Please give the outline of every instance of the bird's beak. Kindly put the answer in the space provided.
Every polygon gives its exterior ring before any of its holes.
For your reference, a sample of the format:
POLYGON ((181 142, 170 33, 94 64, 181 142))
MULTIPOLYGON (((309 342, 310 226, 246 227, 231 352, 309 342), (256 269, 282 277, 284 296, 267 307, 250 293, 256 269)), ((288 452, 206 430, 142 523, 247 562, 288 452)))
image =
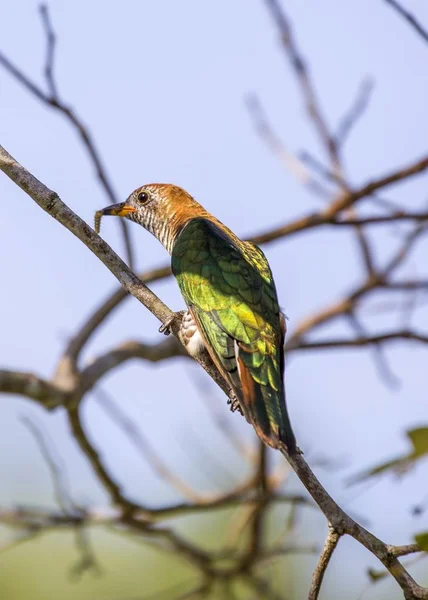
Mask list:
POLYGON ((116 216, 125 217, 131 213, 136 212, 136 208, 124 202, 112 205, 100 210, 95 213, 95 230, 98 234, 100 230, 100 224, 102 216, 116 216))

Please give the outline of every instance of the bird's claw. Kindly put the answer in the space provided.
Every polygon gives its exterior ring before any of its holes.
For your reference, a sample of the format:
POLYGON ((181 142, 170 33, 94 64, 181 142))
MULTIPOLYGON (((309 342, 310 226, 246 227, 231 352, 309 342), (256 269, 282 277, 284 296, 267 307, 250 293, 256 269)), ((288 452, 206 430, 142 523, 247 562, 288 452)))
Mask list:
POLYGON ((176 318, 175 315, 174 316, 170 318, 164 323, 159 327, 159 333, 163 333, 165 336, 169 336, 171 333, 171 327, 176 318))
POLYGON ((231 412, 239 412, 242 416, 243 414, 243 412, 238 399, 230 399, 229 397, 227 403, 228 405, 229 403, 231 412))
POLYGON ((178 312, 168 319, 159 328, 159 333, 163 333, 166 336, 170 335, 172 331, 172 326, 176 320, 177 320, 181 321, 185 312, 186 311, 178 311, 178 312))

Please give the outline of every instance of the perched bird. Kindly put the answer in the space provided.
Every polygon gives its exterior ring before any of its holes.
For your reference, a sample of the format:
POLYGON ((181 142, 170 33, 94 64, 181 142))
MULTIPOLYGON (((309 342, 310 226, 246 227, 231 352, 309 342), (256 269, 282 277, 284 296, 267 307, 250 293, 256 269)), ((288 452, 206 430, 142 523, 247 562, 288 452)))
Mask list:
POLYGON ((275 285, 269 264, 263 252, 253 243, 242 241, 230 230, 192 198, 185 190, 171 184, 149 184, 136 189, 125 202, 104 208, 96 213, 95 228, 99 230, 101 216, 110 215, 125 217, 140 224, 157 238, 171 255, 172 270, 188 308, 182 319, 181 332, 189 353, 195 357, 205 347, 220 372, 233 389, 245 417, 254 427, 260 439, 271 447, 278 447, 280 442, 286 445, 289 453, 296 452, 296 443, 287 412, 283 379, 285 319, 279 307, 275 285))

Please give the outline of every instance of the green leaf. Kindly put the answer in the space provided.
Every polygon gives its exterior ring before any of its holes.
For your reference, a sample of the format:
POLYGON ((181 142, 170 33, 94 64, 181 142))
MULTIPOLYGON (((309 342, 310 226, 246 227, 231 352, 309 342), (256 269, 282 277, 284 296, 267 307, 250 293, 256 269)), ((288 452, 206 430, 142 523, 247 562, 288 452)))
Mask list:
POLYGON ((409 431, 408 430, 407 435, 410 439, 413 445, 415 455, 420 456, 428 453, 428 427, 421 428, 417 428, 409 431))
POLYGON ((421 548, 423 550, 428 552, 428 531, 427 531, 415 535, 415 541, 421 548))

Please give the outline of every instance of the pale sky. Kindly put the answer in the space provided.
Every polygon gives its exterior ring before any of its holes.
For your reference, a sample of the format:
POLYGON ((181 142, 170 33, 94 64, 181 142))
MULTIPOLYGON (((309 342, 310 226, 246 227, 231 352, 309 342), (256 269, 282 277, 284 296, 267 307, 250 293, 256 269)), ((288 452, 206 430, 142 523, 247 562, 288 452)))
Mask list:
MULTIPOLYGON (((323 156, 304 111, 298 88, 282 52, 276 30, 261 0, 198 2, 194 0, 125 0, 119 3, 53 0, 49 5, 58 37, 56 72, 60 94, 90 127, 119 196, 125 198, 137 186, 154 181, 180 184, 240 236, 255 233, 320 208, 320 200, 305 190, 265 147, 255 132, 243 101, 248 93, 257 92, 276 131, 292 153, 304 148, 323 156)), ((428 348, 399 342, 386 352, 402 386, 392 391, 380 379, 368 350, 302 353, 288 361, 287 392, 291 416, 300 445, 312 453, 347 462, 340 473, 319 472, 321 479, 350 512, 366 519, 374 533, 392 543, 407 543, 414 532, 427 528, 427 515, 420 522, 410 517, 410 508, 426 494, 427 463, 399 481, 389 476, 350 502, 357 490, 342 487, 346 475, 406 451, 405 429, 427 424, 426 375, 428 348)), ((371 76, 376 85, 368 110, 351 135, 344 158, 351 182, 356 185, 413 161, 427 152, 428 46, 381 0, 290 0, 286 3, 298 42, 309 63, 328 120, 334 127, 350 104, 363 77, 371 76)), ((49 378, 68 336, 117 285, 111 274, 80 242, 49 217, 4 176, 0 176, 1 314, 0 367, 35 372, 49 378)), ((242 418, 228 413, 224 396, 209 385, 198 367, 179 360, 154 367, 136 361, 106 377, 101 384, 139 424, 169 465, 202 489, 213 489, 190 460, 192 430, 233 474, 241 462, 210 422, 210 414, 200 396, 201 387, 207 388, 241 435, 253 435, 242 418)), ((108 204, 76 134, 61 116, 44 107, 0 68, 0 143, 90 224, 97 209, 108 204)), ((66 465, 76 498, 96 506, 106 500, 83 456, 79 453, 60 412, 50 415, 23 398, 3 396, 0 428, 0 504, 52 501, 49 473, 20 417, 31 414, 48 433, 66 465)), ((264 247, 275 276, 281 304, 289 317, 289 332, 307 314, 340 297, 358 278, 361 268, 350 232, 315 231, 264 247)), ((176 496, 134 453, 130 445, 88 395, 84 415, 92 439, 129 493, 155 504, 170 501, 176 496)), ((34 0, 15 0, 0 20, 0 49, 41 85, 45 46, 37 8, 34 0)), ((157 321, 134 300, 128 300, 94 338, 84 360, 126 339, 161 341, 157 321)), ((139 270, 163 264, 169 259, 161 245, 140 227, 132 226, 139 270)), ((351 580, 361 585, 364 567, 375 562, 357 545, 345 540, 326 584, 332 584, 345 561, 356 560, 351 580)), ((386 197, 419 208, 428 197, 426 175, 384 192, 386 197)), ((153 285, 154 290, 174 310, 184 306, 173 280, 153 285)), ((102 236, 122 255, 123 249, 114 219, 104 220, 102 236)), ((379 258, 391 253, 398 238, 386 230, 379 238, 379 258)), ((408 0, 406 4, 428 28, 428 4, 422 0, 408 0)), ((409 274, 426 275, 426 262, 421 253, 409 263, 409 274)), ((324 520, 302 525, 316 541, 324 520)), ((427 308, 418 310, 413 321, 428 330, 427 308)), ((391 329, 395 322, 387 315, 366 322, 391 329)), ((387 598, 400 598, 393 582, 382 587, 387 598)), ((343 598, 355 598, 357 594, 341 581, 343 598)), ((339 326, 321 333, 347 331, 339 326)))

